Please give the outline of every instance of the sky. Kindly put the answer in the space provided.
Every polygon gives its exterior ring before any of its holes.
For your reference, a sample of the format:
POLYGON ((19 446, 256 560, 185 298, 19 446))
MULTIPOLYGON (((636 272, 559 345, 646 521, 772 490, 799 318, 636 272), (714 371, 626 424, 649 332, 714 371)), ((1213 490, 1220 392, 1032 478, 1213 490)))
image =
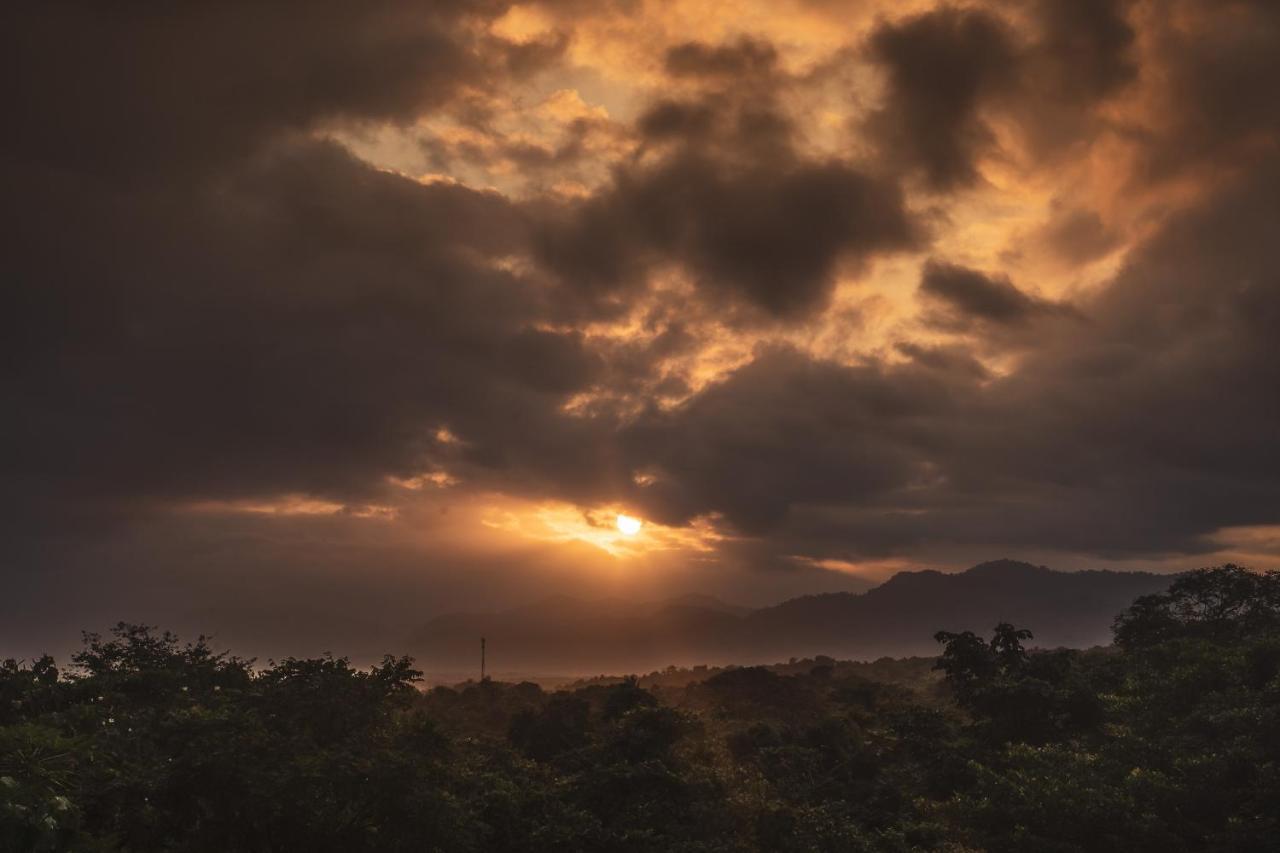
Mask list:
POLYGON ((1273 0, 999 0, 947 4, 877 0, 498 0, 116 3, 16 0, 0 10, 2 222, 0 655, 61 648, 120 619, 209 632, 263 654, 382 648, 434 613, 513 606, 555 594, 652 600, 694 592, 754 606, 805 593, 864 588, 902 569, 954 569, 1006 555, 1058 567, 1176 570, 1231 561, 1272 569, 1280 552, 1280 11, 1273 0))

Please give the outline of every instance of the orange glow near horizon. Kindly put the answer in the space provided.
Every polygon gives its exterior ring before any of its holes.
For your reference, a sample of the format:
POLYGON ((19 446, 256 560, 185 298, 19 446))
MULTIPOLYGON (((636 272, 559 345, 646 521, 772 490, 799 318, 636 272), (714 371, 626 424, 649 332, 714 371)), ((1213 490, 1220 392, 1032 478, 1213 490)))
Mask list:
POLYGON ((178 510, 192 513, 220 515, 241 514, 282 517, 301 516, 305 517, 342 516, 364 519, 395 519, 398 513, 395 507, 378 504, 346 504, 300 494, 291 494, 274 498, 231 500, 210 500, 193 502, 181 506, 178 510))
POLYGON ((631 558, 663 552, 687 551, 693 553, 709 553, 724 536, 716 530, 711 519, 696 519, 687 526, 673 527, 657 524, 626 513, 614 506, 592 509, 561 502, 546 502, 524 506, 508 505, 502 509, 492 508, 482 519, 482 524, 490 529, 506 532, 537 541, 566 543, 575 541, 590 545, 616 558, 631 558))

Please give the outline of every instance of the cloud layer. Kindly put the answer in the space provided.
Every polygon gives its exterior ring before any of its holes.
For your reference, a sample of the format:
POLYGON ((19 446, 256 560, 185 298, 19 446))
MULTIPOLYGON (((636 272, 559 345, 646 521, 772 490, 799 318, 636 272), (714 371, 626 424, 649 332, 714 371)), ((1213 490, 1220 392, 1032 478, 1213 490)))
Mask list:
POLYGON ((132 5, 107 15, 80 3, 15 3, 0 12, 9 131, 0 140, 6 306, 2 326, 5 576, 11 589, 0 620, 28 626, 52 613, 55 590, 82 591, 71 620, 115 619, 106 602, 147 602, 145 613, 240 625, 249 609, 228 592, 252 565, 258 612, 273 613, 309 582, 316 625, 359 598, 352 624, 365 625, 394 599, 437 599, 396 613, 474 604, 493 583, 521 593, 589 586, 608 554, 590 548, 600 515, 626 508, 652 526, 651 587, 759 597, 846 582, 829 567, 959 562, 1004 551, 1168 567, 1249 552, 1280 519, 1280 351, 1280 151, 1280 19, 1271 3, 1242 0, 1026 0, 977 4, 747 4, 736 19, 708 18, 697 4, 456 3, 132 5))

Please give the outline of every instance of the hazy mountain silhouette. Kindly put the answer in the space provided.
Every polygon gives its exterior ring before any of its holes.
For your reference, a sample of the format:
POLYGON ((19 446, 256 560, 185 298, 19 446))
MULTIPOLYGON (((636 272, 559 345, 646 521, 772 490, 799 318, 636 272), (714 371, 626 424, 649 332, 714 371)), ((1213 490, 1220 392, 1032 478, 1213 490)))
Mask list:
POLYGON ((491 671, 542 674, 648 671, 672 664, 752 663, 823 654, 839 658, 861 659, 936 653, 933 635, 937 630, 986 632, 999 621, 1009 621, 1035 631, 1034 645, 1084 647, 1109 643, 1112 619, 1137 596, 1165 589, 1174 577, 1142 572, 1062 572, 1011 560, 998 560, 952 574, 929 570, 900 573, 865 593, 834 593, 801 597, 755 611, 732 607, 707 596, 688 596, 663 602, 642 604, 614 599, 588 601, 561 596, 499 613, 446 615, 431 620, 413 635, 410 646, 427 672, 469 672, 478 666, 478 637, 488 638, 491 671))
POLYGON ((1082 647, 1110 643, 1112 619, 1137 596, 1165 589, 1173 580, 1172 576, 1140 572, 1085 571, 1061 572, 1010 559, 982 563, 964 572, 948 574, 931 570, 899 573, 880 586, 860 595, 835 594, 802 597, 751 613, 744 621, 751 627, 748 634, 781 642, 797 655, 822 654, 863 658, 936 653, 933 635, 937 630, 986 632, 1001 620, 1034 630, 1036 645, 1082 647))
POLYGON ((492 671, 549 674, 648 670, 671 663, 702 662, 704 653, 729 648, 741 629, 743 618, 751 613, 702 596, 656 603, 636 603, 618 599, 586 600, 559 595, 530 605, 496 613, 449 614, 430 621, 412 636, 411 649, 427 672, 469 672, 478 666, 478 637, 487 637, 492 671))

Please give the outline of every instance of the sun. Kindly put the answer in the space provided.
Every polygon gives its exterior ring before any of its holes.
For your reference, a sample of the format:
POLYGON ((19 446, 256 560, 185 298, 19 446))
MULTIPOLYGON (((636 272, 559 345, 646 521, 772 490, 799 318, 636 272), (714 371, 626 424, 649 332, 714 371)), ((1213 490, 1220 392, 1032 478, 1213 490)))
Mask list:
POLYGON ((638 518, 623 514, 619 514, 616 519, 616 524, 619 531, 626 536, 635 536, 640 530, 642 526, 642 521, 638 518))

